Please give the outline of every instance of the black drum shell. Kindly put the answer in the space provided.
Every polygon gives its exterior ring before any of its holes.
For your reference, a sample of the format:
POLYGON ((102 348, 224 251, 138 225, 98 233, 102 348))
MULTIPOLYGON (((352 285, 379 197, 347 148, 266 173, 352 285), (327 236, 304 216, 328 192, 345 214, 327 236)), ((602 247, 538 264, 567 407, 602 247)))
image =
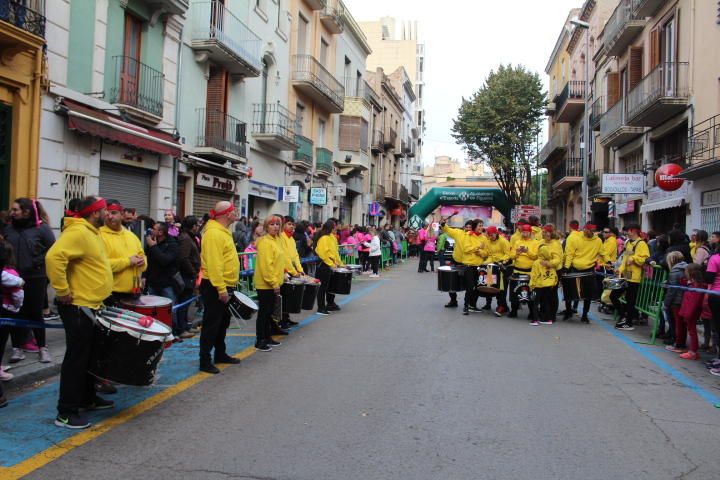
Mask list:
POLYGON ((352 277, 353 275, 351 271, 343 271, 333 270, 330 279, 328 288, 328 292, 332 294, 346 295, 351 293, 352 277))
POLYGON ((438 291, 447 292, 456 292, 464 290, 464 270, 456 267, 444 268, 438 268, 438 291))
POLYGON ((281 287, 281 291, 283 312, 296 314, 302 312, 303 293, 305 288, 304 284, 289 283, 285 282, 281 287))
POLYGON ((157 368, 164 351, 163 341, 150 341, 136 338, 126 333, 109 330, 96 324, 94 336, 93 354, 88 372, 99 379, 106 380, 119 384, 135 386, 150 386, 154 381, 157 368))
POLYGON ((302 310, 313 310, 315 306, 315 302, 319 288, 319 284, 313 283, 305 284, 305 288, 303 292, 302 303, 302 310))

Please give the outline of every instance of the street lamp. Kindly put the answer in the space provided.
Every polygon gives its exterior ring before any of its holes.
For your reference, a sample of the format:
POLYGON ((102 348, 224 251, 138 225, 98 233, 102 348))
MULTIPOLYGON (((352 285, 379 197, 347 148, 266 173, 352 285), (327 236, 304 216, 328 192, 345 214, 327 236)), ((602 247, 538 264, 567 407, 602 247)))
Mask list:
POLYGON ((583 143, 584 145, 582 163, 582 211, 583 221, 587 222, 588 202, 588 186, 587 179, 588 175, 589 151, 589 114, 588 110, 589 106, 589 51, 589 31, 590 25, 588 22, 580 20, 577 16, 569 21, 574 27, 586 30, 585 35, 585 83, 584 114, 583 121, 584 125, 583 132, 583 143))

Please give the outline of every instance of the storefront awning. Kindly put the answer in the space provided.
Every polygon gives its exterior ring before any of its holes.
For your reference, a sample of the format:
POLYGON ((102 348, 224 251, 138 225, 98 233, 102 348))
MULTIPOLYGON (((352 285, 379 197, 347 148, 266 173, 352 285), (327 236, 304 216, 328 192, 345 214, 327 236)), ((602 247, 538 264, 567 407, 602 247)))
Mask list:
POLYGON ((133 147, 138 149, 155 153, 177 157, 181 155, 180 144, 168 133, 161 131, 147 128, 124 121, 120 117, 103 112, 63 98, 58 110, 68 116, 68 128, 76 131, 133 147))
POLYGON ((683 198, 673 198, 647 204, 643 204, 640 209, 640 213, 645 213, 677 207, 681 206, 683 202, 683 198))

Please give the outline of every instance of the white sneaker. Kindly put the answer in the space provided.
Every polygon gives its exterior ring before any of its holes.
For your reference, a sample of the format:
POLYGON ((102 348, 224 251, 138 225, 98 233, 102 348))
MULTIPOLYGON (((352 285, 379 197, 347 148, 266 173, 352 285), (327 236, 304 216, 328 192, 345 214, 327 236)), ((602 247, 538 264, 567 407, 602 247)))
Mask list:
POLYGON ((13 379, 14 377, 14 375, 10 373, 6 372, 2 369, 0 369, 0 381, 7 382, 13 379))
POLYGON ((41 347, 39 353, 40 363, 52 363, 52 357, 47 347, 41 347))
POLYGON ((9 360, 10 363, 16 363, 21 361, 25 359, 25 355, 24 354, 20 348, 13 348, 12 350, 12 354, 9 360))
POLYGON ((379 274, 370 274, 369 277, 372 278, 379 278, 379 274))

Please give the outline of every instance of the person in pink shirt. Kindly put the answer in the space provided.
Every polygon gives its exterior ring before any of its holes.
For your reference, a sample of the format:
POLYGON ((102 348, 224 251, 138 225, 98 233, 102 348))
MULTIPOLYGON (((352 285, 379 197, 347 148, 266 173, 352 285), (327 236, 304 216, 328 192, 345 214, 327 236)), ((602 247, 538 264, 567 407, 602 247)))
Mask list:
MULTIPOLYGON (((716 248, 714 254, 709 258, 705 275, 705 280, 708 284, 708 290, 716 292, 720 292, 720 253, 716 248)), ((708 294, 708 303, 712 314, 711 325, 713 334, 716 339, 720 338, 720 295, 716 294, 708 294)), ((707 365, 711 367, 710 373, 715 376, 720 376, 720 352, 716 344, 716 357, 707 365)))
POLYGON ((422 249, 420 253, 420 258, 418 272, 421 273, 428 272, 427 265, 429 260, 431 271, 434 271, 434 253, 436 249, 436 245, 437 237, 430 223, 426 228, 423 228, 418 231, 418 239, 422 249))

